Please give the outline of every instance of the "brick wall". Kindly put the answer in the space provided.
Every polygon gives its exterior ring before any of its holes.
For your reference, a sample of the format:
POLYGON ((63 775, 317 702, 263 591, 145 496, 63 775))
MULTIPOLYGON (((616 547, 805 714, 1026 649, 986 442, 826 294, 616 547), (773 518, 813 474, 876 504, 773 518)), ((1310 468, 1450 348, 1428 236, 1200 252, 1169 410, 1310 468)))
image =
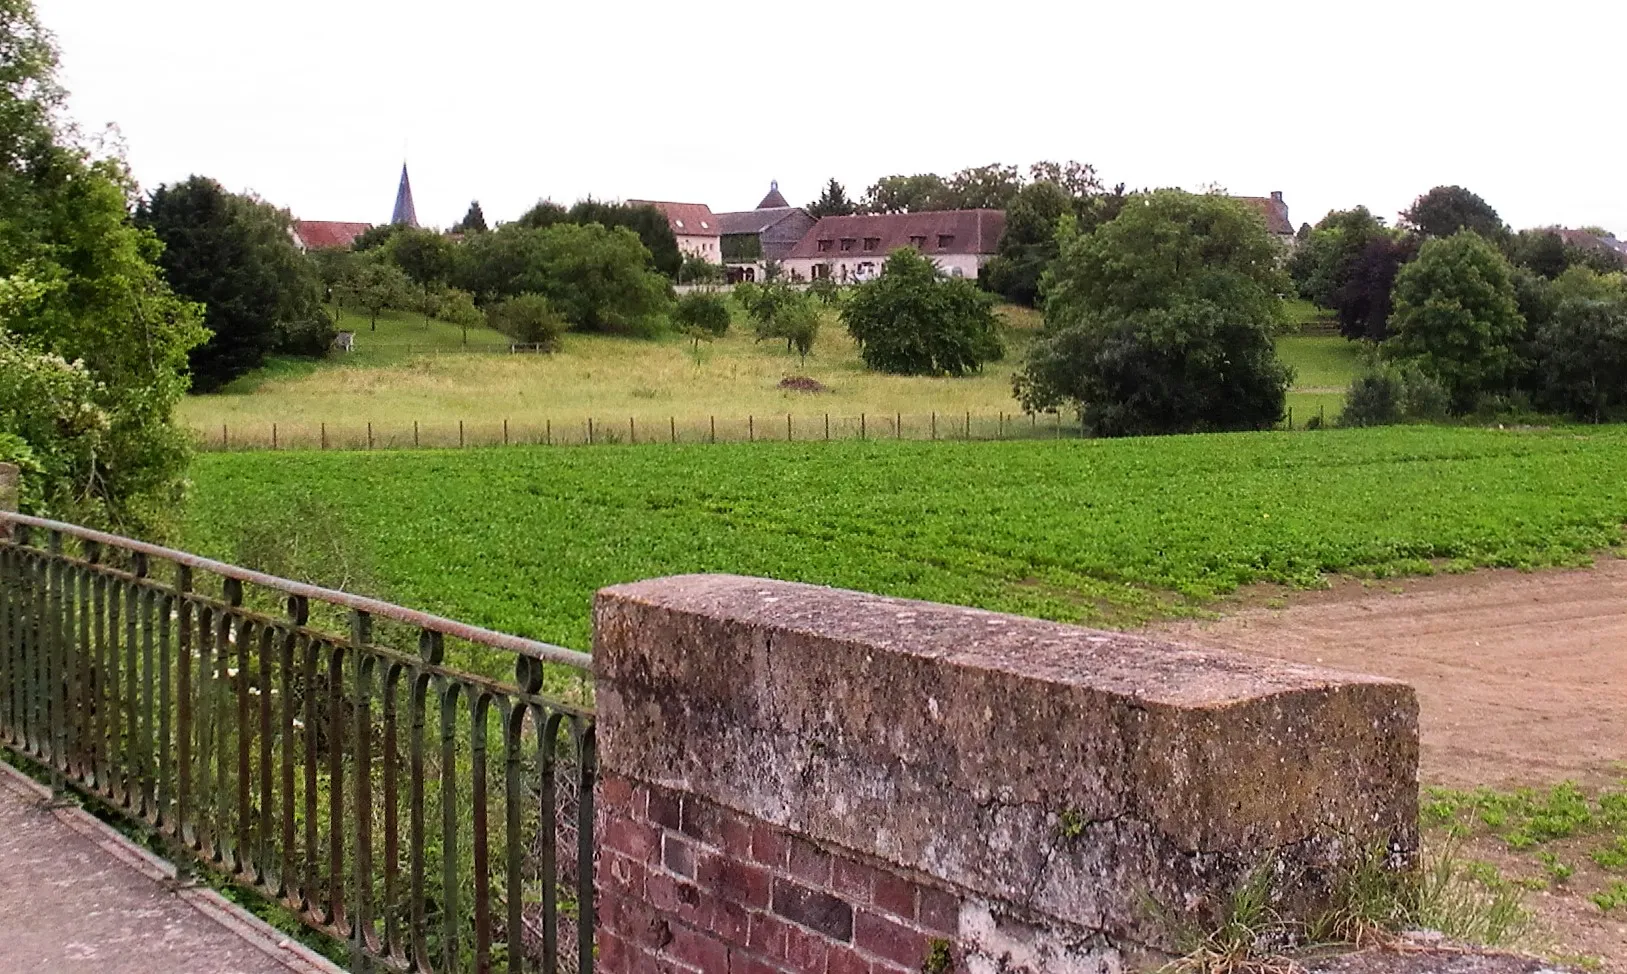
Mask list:
POLYGON ((724 809, 697 797, 611 776, 602 784, 601 823, 599 969, 608 974, 675 972, 710 974, 907 974, 921 971, 934 951, 947 951, 959 932, 960 898, 891 869, 798 837, 755 818, 724 809))
POLYGON ((599 757, 605 783, 600 808, 601 967, 609 974, 643 971, 990 974, 1110 974, 1178 948, 1182 929, 1212 929, 1241 882, 1269 865, 1275 906, 1287 918, 1316 916, 1332 903, 1333 879, 1371 848, 1383 846, 1404 866, 1417 848, 1417 711, 1411 688, 1389 681, 1291 664, 1203 652, 1121 633, 1106 633, 972 610, 747 578, 693 575, 607 589, 596 599, 594 641, 599 757))

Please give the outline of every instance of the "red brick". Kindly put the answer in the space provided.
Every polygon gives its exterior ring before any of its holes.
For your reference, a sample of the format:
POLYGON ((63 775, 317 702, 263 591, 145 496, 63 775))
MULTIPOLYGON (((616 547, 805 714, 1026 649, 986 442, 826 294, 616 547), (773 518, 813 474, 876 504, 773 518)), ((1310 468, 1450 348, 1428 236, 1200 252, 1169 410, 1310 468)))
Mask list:
POLYGON ((641 901, 622 897, 601 897, 599 905, 601 926, 622 937, 630 946, 635 945, 658 950, 671 939, 669 924, 650 905, 641 901))
POLYGON ((705 972, 726 972, 729 968, 729 951, 727 945, 718 940, 707 931, 696 930, 680 923, 673 928, 673 939, 666 949, 666 953, 705 972))
POLYGON ((741 951, 731 951, 729 974, 782 974, 781 968, 763 959, 741 951))
POLYGON ((680 831, 687 835, 713 847, 721 846, 723 837, 723 821, 730 814, 692 795, 685 795, 681 803, 680 831))
POLYGON ((925 957, 930 939, 921 931, 878 914, 860 910, 854 921, 854 945, 890 961, 909 967, 918 967, 925 957))
POLYGON ((786 859, 786 847, 785 838, 780 831, 764 823, 755 822, 752 824, 751 857, 756 862, 778 868, 784 867, 786 859))
POLYGON ((787 941, 785 963, 790 970, 804 974, 825 974, 828 952, 830 948, 830 941, 820 934, 792 927, 787 932, 787 941))
POLYGON ((629 779, 613 775, 600 778, 597 800, 600 807, 615 812, 622 812, 628 814, 637 814, 632 806, 634 794, 634 785, 629 779))
POLYGON ((829 951, 826 970, 826 974, 870 974, 871 966, 870 962, 860 954, 848 948, 834 948, 829 951))
POLYGON ((620 937, 601 926, 595 935, 598 951, 596 968, 605 974, 620 974, 630 969, 631 961, 626 944, 620 937))
POLYGON ((709 908, 709 903, 704 901, 700 890, 694 885, 664 874, 653 873, 646 879, 646 896, 649 904, 657 909, 676 916, 687 923, 701 924, 705 909, 709 908))
POLYGON ((832 871, 832 862, 830 854, 816 845, 800 838, 793 837, 790 841, 787 869, 794 877, 821 887, 830 886, 832 871))
POLYGON ((872 902, 882 910, 907 920, 914 920, 916 916, 916 896, 918 888, 914 883, 887 873, 878 873, 872 902))
POLYGON ((745 946, 749 944, 750 911, 738 904, 718 899, 711 904, 708 926, 712 933, 727 943, 736 946, 745 946))
POLYGON ((841 858, 837 858, 834 863, 833 875, 831 885, 832 890, 856 902, 868 903, 872 901, 872 895, 878 871, 864 864, 841 858))
POLYGON ((632 896, 643 897, 644 880, 647 870, 643 864, 631 858, 606 849, 602 851, 598 869, 598 878, 601 885, 621 890, 632 896))
POLYGON ((624 854, 639 862, 654 863, 660 852, 659 830, 627 818, 614 818, 610 822, 603 839, 604 847, 624 854))
POLYGON ((679 836, 667 834, 662 837, 662 861, 665 867, 672 872, 689 879, 694 879, 696 875, 696 860, 694 847, 679 836))
POLYGON ((772 909, 774 913, 834 940, 845 942, 852 940, 854 911, 849 903, 823 890, 813 889, 785 879, 775 879, 772 893, 772 909))
POLYGON ((676 830, 680 827, 681 817, 681 800, 676 794, 660 789, 650 788, 647 803, 647 818, 650 823, 670 829, 676 830))
POLYGON ((702 853, 697 861, 696 880, 698 884, 722 899, 756 909, 767 908, 770 903, 771 874, 760 866, 734 860, 724 855, 702 853))
POLYGON ((748 937, 748 947, 760 954, 776 960, 784 957, 788 931, 791 927, 787 922, 766 914, 754 913, 750 915, 750 927, 748 937))
POLYGON ((733 814, 726 814, 721 823, 720 848, 732 857, 739 859, 746 859, 750 857, 752 838, 752 824, 750 820, 733 814))
POLYGON ((943 891, 924 887, 920 890, 917 917, 919 925, 931 932, 953 936, 958 934, 960 905, 958 897, 943 891))

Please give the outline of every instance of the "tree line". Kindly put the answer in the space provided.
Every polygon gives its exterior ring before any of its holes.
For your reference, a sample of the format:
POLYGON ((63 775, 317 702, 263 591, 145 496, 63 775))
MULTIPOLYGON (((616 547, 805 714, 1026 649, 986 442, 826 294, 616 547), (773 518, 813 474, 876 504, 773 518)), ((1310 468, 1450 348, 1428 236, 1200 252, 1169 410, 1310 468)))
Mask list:
POLYGON ((1419 197, 1393 228, 1364 207, 1332 212, 1313 228, 1303 228, 1289 270, 1299 295, 1334 313, 1343 336, 1370 344, 1378 353, 1378 366, 1358 379, 1349 397, 1345 421, 1361 424, 1496 412, 1537 410, 1595 422, 1624 415, 1627 399, 1627 257, 1603 243, 1604 231, 1594 228, 1577 240, 1551 229, 1511 230, 1487 201, 1461 186, 1440 186, 1419 197))

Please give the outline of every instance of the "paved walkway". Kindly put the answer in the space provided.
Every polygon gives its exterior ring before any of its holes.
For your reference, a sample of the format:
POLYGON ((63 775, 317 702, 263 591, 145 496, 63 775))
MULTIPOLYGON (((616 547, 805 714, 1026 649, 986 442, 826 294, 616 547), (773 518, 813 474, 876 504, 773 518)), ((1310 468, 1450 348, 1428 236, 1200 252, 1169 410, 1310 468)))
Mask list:
POLYGON ((173 870, 76 806, 49 807, 49 792, 5 764, 0 764, 0 974, 333 974, 339 970, 205 888, 176 889, 167 881, 173 870))

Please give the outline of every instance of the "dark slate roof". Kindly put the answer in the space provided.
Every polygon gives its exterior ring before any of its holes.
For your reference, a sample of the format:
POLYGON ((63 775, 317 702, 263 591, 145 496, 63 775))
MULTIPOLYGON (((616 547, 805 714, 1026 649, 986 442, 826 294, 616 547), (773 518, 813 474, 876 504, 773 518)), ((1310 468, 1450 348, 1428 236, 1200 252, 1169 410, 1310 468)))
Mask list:
POLYGON ((977 209, 824 217, 810 230, 789 254, 790 258, 817 258, 838 256, 837 244, 824 253, 818 250, 819 240, 854 239, 861 248, 866 239, 877 239, 877 246, 849 251, 847 255, 872 254, 885 255, 895 249, 912 245, 911 237, 926 238, 922 252, 929 256, 940 254, 994 254, 1005 228, 1005 213, 999 210, 977 209), (954 238, 948 246, 939 247, 939 239, 942 235, 954 238))
POLYGON ((722 234, 759 234, 794 214, 801 211, 801 207, 784 207, 764 208, 748 211, 715 214, 722 234))
POLYGON ((643 200, 625 200, 628 205, 653 207, 667 217, 671 229, 676 236, 690 236, 715 237, 720 235, 718 219, 706 204, 643 200))
POLYGON ((407 167, 404 162, 401 175, 398 192, 392 217, 392 224, 414 227, 418 226, 415 208, 407 167))
POLYGON ((1289 216, 1289 212, 1280 192, 1274 192, 1268 197, 1233 197, 1239 201, 1257 209, 1264 218, 1270 232, 1280 236, 1291 236, 1296 233, 1289 216))
POLYGON ((346 248, 350 246, 356 238, 373 227, 368 223, 296 220, 292 223, 294 232, 303 247, 310 250, 346 248))
POLYGON ((771 181, 771 188, 769 192, 758 205, 756 209, 771 209, 786 208, 791 205, 779 191, 777 181, 771 181))

